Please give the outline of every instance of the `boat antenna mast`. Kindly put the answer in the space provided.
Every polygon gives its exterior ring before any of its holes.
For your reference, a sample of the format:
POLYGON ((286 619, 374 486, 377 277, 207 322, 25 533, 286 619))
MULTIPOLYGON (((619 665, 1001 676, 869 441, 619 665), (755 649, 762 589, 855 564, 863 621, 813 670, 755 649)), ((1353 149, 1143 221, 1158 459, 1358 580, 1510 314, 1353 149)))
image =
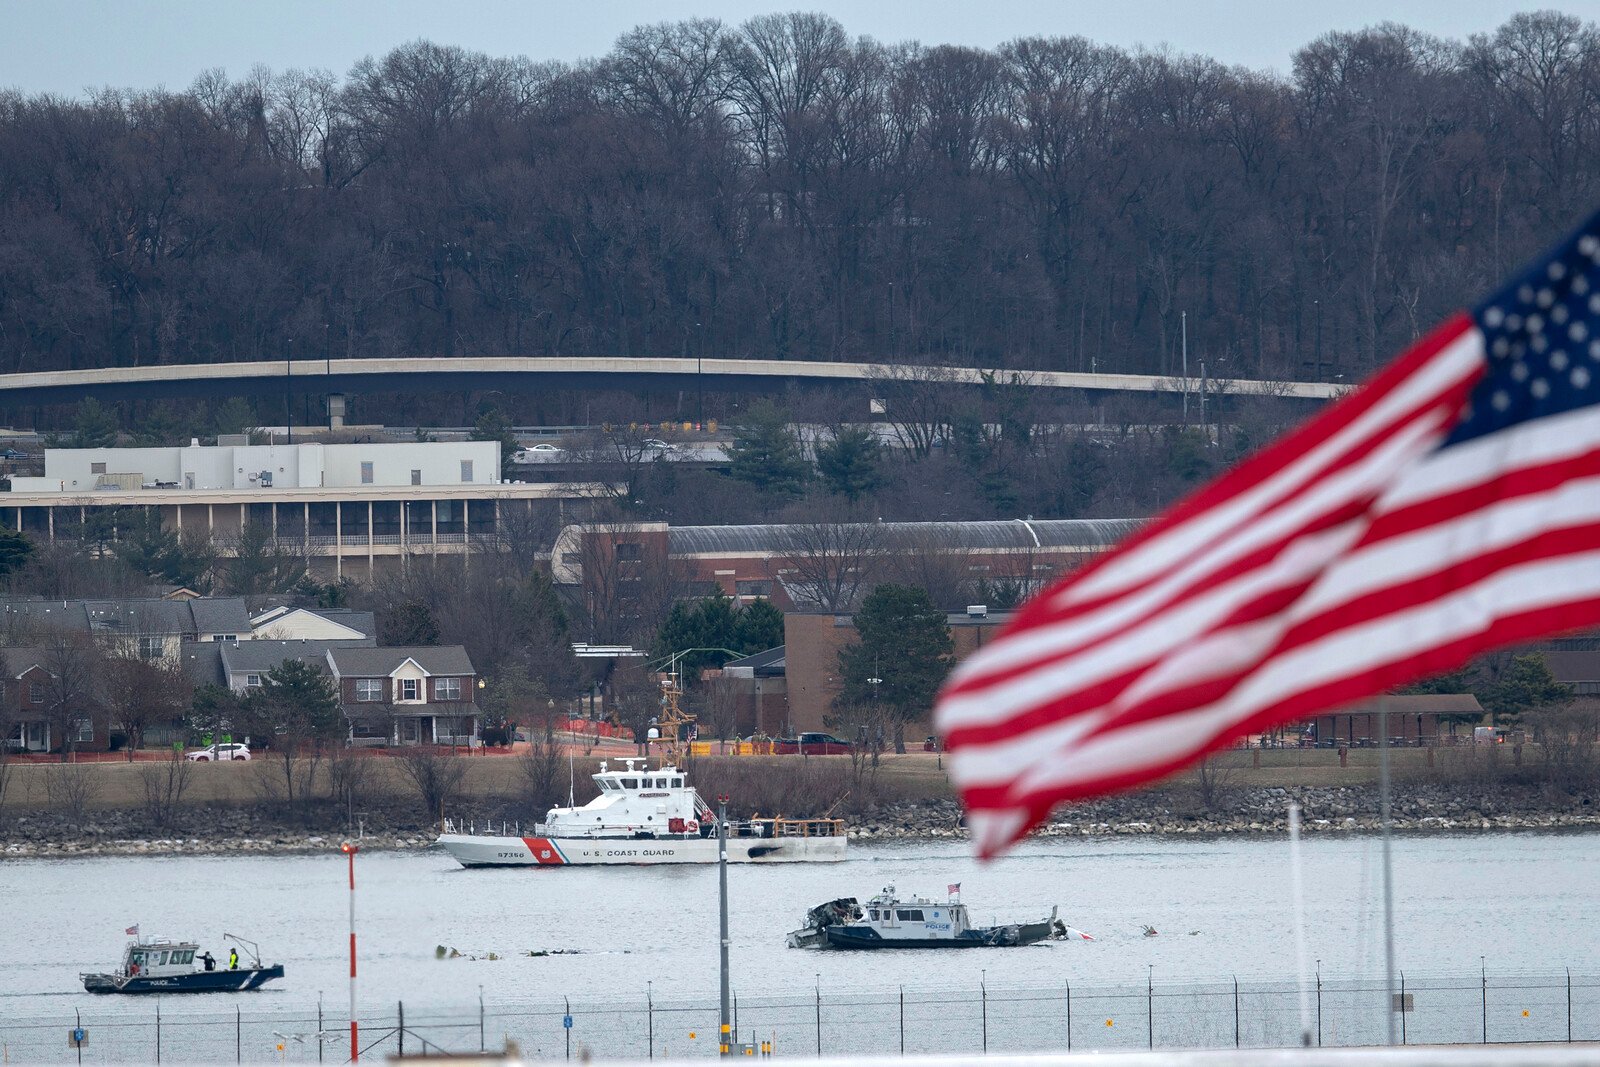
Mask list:
POLYGON ((237 941, 248 946, 253 960, 257 969, 261 968, 261 958, 259 954, 259 947, 257 943, 248 939, 224 931, 223 936, 224 940, 237 941))
POLYGON ((720 653, 736 659, 743 654, 730 649, 718 647, 694 647, 674 652, 651 665, 665 676, 661 681, 661 714, 656 718, 661 747, 660 758, 663 763, 679 765, 683 752, 683 745, 696 721, 696 717, 683 711, 680 702, 683 691, 682 666, 684 659, 692 653, 701 652, 720 653))
POLYGON ((683 743, 696 721, 696 717, 684 711, 680 704, 681 686, 675 676, 669 675, 661 680, 661 711, 657 718, 660 749, 659 758, 662 765, 680 765, 683 752, 683 743))

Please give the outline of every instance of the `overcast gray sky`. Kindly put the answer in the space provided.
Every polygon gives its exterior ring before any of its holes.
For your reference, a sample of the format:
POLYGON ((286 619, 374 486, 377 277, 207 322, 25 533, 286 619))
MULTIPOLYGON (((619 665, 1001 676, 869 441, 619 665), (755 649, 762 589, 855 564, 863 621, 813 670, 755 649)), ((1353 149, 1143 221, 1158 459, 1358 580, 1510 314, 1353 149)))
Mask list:
MULTIPOLYGON (((733 0, 224 0, 0 0, 0 86, 71 95, 102 86, 183 89, 207 68, 222 67, 235 78, 259 63, 276 70, 317 67, 344 74, 356 60, 418 38, 498 55, 570 61, 604 54, 619 34, 638 24, 710 15, 735 24, 758 12, 823 9, 840 20, 851 35, 869 35, 886 42, 960 43, 989 47, 1018 36, 1076 34, 1123 47, 1171 45, 1175 50, 1207 54, 1228 63, 1287 71, 1296 48, 1329 29, 1356 29, 1390 19, 1456 39, 1492 29, 1516 11, 1551 5, 1511 0, 1343 0, 1338 4, 1277 0, 798 0, 788 4, 733 0)), ((1587 19, 1600 19, 1600 0, 1571 0, 1554 6, 1587 19)))

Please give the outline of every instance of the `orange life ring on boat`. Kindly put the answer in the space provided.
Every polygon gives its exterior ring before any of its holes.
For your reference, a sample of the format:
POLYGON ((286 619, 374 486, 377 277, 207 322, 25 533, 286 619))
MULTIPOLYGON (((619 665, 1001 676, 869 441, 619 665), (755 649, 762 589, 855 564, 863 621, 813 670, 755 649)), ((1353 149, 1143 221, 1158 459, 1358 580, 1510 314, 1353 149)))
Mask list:
POLYGON ((695 819, 688 819, 685 824, 685 831, 688 833, 695 834, 699 832, 699 822, 695 819))

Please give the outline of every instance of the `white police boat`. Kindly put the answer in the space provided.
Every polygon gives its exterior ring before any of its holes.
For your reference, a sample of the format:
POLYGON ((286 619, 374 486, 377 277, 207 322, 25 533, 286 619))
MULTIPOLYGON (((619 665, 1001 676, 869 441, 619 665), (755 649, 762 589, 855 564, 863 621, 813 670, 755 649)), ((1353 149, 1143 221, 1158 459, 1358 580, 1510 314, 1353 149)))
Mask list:
POLYGON ((854 898, 841 898, 810 909, 803 927, 788 934, 789 947, 801 948, 862 949, 1016 947, 1066 935, 1066 927, 1058 921, 1055 906, 1047 920, 978 927, 971 925, 967 906, 960 902, 958 890, 942 902, 914 896, 901 899, 892 884, 862 905, 854 898))
POLYGON ((263 965, 253 942, 235 939, 251 947, 253 959, 249 966, 230 967, 201 953, 198 943, 160 939, 144 941, 135 938, 125 949, 121 965, 110 973, 86 973, 79 975, 88 993, 107 994, 234 992, 257 989, 267 982, 285 976, 282 964, 263 965))
MULTIPOLYGON (((624 769, 610 769, 604 761, 593 778, 600 794, 583 806, 553 807, 529 835, 487 831, 448 824, 436 842, 464 867, 677 864, 718 862, 716 815, 689 784, 684 770, 666 763, 652 770, 645 759, 623 758, 624 769)), ((842 861, 848 836, 842 819, 796 819, 777 817, 727 821, 728 862, 755 863, 842 861)))

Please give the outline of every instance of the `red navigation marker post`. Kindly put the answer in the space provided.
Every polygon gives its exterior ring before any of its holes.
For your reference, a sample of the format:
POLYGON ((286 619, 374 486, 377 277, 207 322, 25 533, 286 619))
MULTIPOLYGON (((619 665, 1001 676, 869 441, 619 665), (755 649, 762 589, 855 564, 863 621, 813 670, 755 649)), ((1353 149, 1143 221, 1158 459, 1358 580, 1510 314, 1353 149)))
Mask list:
POLYGON ((341 851, 347 855, 348 861, 349 889, 350 988, 349 1003, 350 1049, 350 1062, 357 1062, 359 1058, 358 1025, 356 1008, 356 958, 354 857, 359 851, 359 845, 346 841, 341 846, 341 851))

